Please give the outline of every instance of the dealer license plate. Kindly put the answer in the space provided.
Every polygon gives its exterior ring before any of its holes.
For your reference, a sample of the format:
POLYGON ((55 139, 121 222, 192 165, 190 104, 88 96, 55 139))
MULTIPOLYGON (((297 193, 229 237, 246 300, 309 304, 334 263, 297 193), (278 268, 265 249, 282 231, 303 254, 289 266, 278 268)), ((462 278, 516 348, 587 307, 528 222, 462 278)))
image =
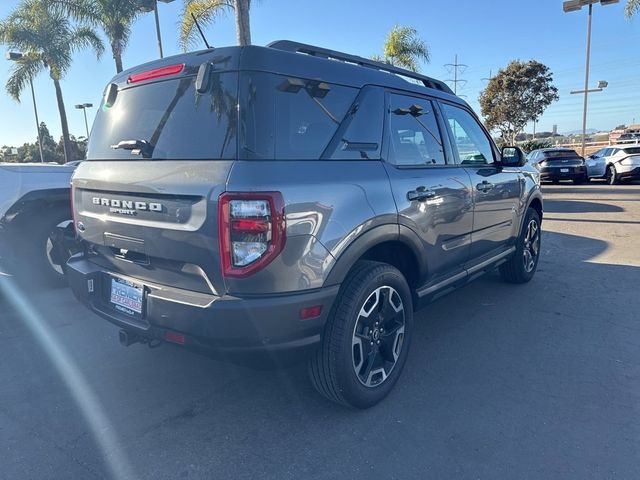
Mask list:
POLYGON ((112 277, 111 287, 110 302, 115 309, 128 315, 135 316, 140 316, 142 313, 144 295, 143 294, 143 286, 134 283, 120 278, 112 277))

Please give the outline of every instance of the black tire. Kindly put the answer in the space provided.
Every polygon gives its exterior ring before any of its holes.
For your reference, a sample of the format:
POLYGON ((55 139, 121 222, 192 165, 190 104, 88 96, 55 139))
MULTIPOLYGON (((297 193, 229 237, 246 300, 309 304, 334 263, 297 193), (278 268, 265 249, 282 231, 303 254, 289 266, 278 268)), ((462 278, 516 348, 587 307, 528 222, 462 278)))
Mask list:
POLYGON ((528 208, 521 233, 517 240, 516 249, 514 255, 505 263, 498 268, 503 279, 508 282, 518 284, 529 282, 535 274, 539 260, 540 255, 541 237, 541 225, 540 216, 534 208, 528 208), (530 224, 535 221, 536 235, 535 239, 528 240, 530 233, 530 224), (532 259, 527 257, 527 252, 534 257, 532 259))
POLYGON ((609 185, 616 185, 620 182, 619 181, 617 174, 614 167, 612 165, 608 165, 607 168, 606 172, 605 177, 606 180, 609 185))
POLYGON ((42 214, 34 225, 26 226, 22 232, 26 237, 27 243, 22 253, 26 261, 27 270, 16 272, 19 277, 31 281, 44 284, 51 287, 61 287, 67 284, 64 272, 64 260, 61 266, 55 265, 52 258, 53 254, 51 248, 56 248, 55 241, 55 232, 58 225, 71 220, 68 213, 64 211, 49 211, 42 214))
POLYGON ((343 284, 324 331, 320 345, 310 360, 309 367, 310 378, 317 391, 331 401, 354 408, 368 408, 380 402, 392 389, 399 378, 405 364, 411 340, 413 324, 413 309, 410 289, 402 273, 392 266, 384 263, 360 260, 354 267, 343 284), (387 309, 394 320, 384 320, 387 309), (370 309, 366 315, 361 314, 368 304, 370 309), (403 320, 402 332, 399 326, 403 320), (383 325, 389 325, 386 332, 383 325), (374 370, 373 365, 380 367, 374 370), (367 339, 362 339, 366 333, 367 339))

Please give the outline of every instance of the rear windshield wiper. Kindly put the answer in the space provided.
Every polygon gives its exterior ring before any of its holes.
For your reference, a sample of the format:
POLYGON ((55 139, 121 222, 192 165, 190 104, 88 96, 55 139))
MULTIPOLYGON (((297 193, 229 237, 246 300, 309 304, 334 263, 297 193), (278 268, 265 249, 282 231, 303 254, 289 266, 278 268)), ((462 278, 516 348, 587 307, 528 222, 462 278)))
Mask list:
POLYGON ((118 149, 129 150, 132 154, 137 155, 142 155, 143 158, 151 158, 154 148, 150 143, 144 140, 134 139, 136 140, 123 140, 115 145, 111 145, 111 149, 118 149))

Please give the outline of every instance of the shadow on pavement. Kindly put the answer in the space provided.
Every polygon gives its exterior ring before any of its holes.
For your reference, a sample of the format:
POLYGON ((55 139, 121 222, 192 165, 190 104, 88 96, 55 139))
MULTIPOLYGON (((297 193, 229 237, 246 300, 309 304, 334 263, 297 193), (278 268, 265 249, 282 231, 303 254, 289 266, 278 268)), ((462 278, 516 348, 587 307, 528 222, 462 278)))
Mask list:
POLYGON ((578 200, 550 200, 552 199, 544 201, 544 209, 545 213, 613 213, 624 212, 624 208, 614 205, 609 204, 578 200))

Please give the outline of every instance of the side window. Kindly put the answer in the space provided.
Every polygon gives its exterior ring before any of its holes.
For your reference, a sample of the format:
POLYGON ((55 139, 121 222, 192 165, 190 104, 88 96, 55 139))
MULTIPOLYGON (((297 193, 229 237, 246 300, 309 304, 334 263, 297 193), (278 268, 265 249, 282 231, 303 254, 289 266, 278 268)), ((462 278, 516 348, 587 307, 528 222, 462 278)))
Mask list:
POLYGON ((345 118, 346 127, 342 133, 338 143, 330 158, 342 160, 359 159, 380 159, 381 147, 384 119, 384 92, 381 88, 375 87, 361 93, 345 118))
POLYGON ((303 160, 318 160, 334 135, 360 90, 317 80, 291 77, 259 72, 247 72, 241 76, 239 100, 240 110, 240 158, 254 159, 303 160))
POLYGON ((475 118, 468 112, 464 109, 447 104, 442 104, 453 138, 453 142, 457 149, 459 157, 460 163, 464 165, 475 165, 490 164, 494 163, 494 156, 492 147, 489 139, 475 118))
POLYGON ((432 103, 428 100, 402 95, 390 94, 389 128, 389 151, 388 160, 391 164, 401 166, 429 166, 446 164, 442 137, 440 132, 432 103))

